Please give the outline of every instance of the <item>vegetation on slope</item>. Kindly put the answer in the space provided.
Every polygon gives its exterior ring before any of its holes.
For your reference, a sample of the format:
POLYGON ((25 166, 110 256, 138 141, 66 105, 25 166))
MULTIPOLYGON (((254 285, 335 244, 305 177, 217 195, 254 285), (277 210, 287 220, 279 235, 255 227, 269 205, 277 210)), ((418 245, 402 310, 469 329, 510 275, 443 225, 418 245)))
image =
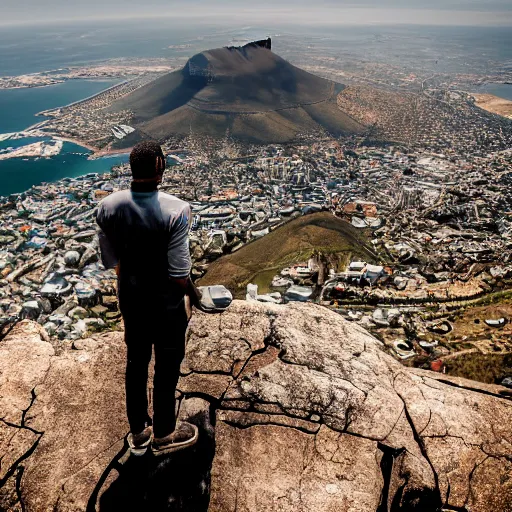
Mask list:
POLYGON ((238 297, 244 296, 247 284, 256 280, 263 274, 267 275, 276 274, 282 269, 295 263, 305 262, 315 253, 320 252, 341 270, 351 258, 375 261, 376 258, 368 246, 368 240, 365 232, 357 229, 347 222, 338 218, 327 212, 323 212, 297 218, 278 228, 269 234, 245 246, 237 252, 223 257, 213 263, 199 285, 224 284, 238 297))
POLYGON ((446 373, 450 375, 478 381, 490 384, 499 384, 506 377, 512 376, 512 354, 483 354, 479 352, 471 352, 445 361, 446 373))

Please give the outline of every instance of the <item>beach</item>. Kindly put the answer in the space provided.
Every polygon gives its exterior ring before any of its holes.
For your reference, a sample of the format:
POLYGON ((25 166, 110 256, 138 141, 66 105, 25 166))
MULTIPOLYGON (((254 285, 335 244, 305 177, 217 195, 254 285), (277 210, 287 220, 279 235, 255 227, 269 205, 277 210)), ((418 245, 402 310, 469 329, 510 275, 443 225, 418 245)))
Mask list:
POLYGON ((480 94, 474 93, 472 95, 475 99, 475 105, 487 111, 512 119, 512 101, 490 94, 484 93, 480 94))

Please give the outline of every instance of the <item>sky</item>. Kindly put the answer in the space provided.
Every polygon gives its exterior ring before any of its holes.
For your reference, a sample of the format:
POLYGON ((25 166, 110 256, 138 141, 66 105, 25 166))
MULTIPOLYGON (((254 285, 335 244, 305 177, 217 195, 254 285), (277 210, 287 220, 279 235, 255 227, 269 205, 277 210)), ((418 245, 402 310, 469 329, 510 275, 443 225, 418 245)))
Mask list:
POLYGON ((337 25, 398 24, 512 26, 512 0, 229 0, 0 0, 0 24, 7 25, 59 22, 66 20, 103 20, 112 19, 169 17, 177 20, 210 23, 219 22, 252 24, 259 23, 274 24, 337 25))

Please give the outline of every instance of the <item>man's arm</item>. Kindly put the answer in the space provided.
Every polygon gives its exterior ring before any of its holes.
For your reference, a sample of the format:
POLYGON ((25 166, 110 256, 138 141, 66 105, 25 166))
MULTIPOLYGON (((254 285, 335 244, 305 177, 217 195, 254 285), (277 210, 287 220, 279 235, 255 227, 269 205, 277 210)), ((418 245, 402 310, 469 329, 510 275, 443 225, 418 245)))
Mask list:
POLYGON ((171 228, 170 238, 168 246, 168 274, 169 278, 184 286, 189 276, 192 266, 189 245, 189 232, 191 221, 190 207, 186 207, 179 216, 175 218, 171 228))
POLYGON ((96 215, 96 221, 98 225, 98 235, 101 259, 104 266, 108 269, 117 267, 119 263, 119 259, 116 253, 114 246, 108 238, 103 228, 103 211, 100 205, 96 215))
POLYGON ((118 266, 119 262, 118 258, 116 254, 113 246, 104 232, 100 227, 98 232, 101 260, 103 264, 106 269, 116 268, 118 266))
POLYGON ((201 294, 190 277, 190 271, 192 266, 189 245, 189 232, 192 221, 190 207, 187 206, 181 214, 175 221, 172 230, 171 237, 168 248, 169 278, 175 284, 182 290, 184 294, 189 295, 192 306, 200 307, 201 294))
POLYGON ((201 293, 196 286, 192 280, 190 276, 186 278, 170 278, 171 281, 178 285, 181 290, 190 298, 191 305, 197 307, 195 308, 201 309, 201 293))

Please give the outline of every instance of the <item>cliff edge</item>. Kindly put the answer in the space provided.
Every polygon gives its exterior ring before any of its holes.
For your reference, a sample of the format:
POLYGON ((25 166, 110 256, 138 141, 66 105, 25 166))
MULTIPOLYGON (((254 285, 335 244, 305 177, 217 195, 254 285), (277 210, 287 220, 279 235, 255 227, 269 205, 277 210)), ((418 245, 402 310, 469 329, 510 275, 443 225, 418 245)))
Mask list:
POLYGON ((324 308, 309 304, 278 306, 235 301, 229 311, 221 315, 195 314, 189 330, 187 353, 180 381, 180 414, 200 426, 200 442, 192 449, 161 459, 129 456, 125 440, 128 430, 124 410, 124 346, 122 332, 112 332, 77 341, 71 346, 51 346, 38 324, 22 321, 0 344, 0 510, 36 512, 45 511, 192 510, 196 512, 341 511, 453 510, 479 512, 503 512, 512 510, 512 403, 501 388, 406 368, 382 351, 381 344, 366 331, 324 308))

